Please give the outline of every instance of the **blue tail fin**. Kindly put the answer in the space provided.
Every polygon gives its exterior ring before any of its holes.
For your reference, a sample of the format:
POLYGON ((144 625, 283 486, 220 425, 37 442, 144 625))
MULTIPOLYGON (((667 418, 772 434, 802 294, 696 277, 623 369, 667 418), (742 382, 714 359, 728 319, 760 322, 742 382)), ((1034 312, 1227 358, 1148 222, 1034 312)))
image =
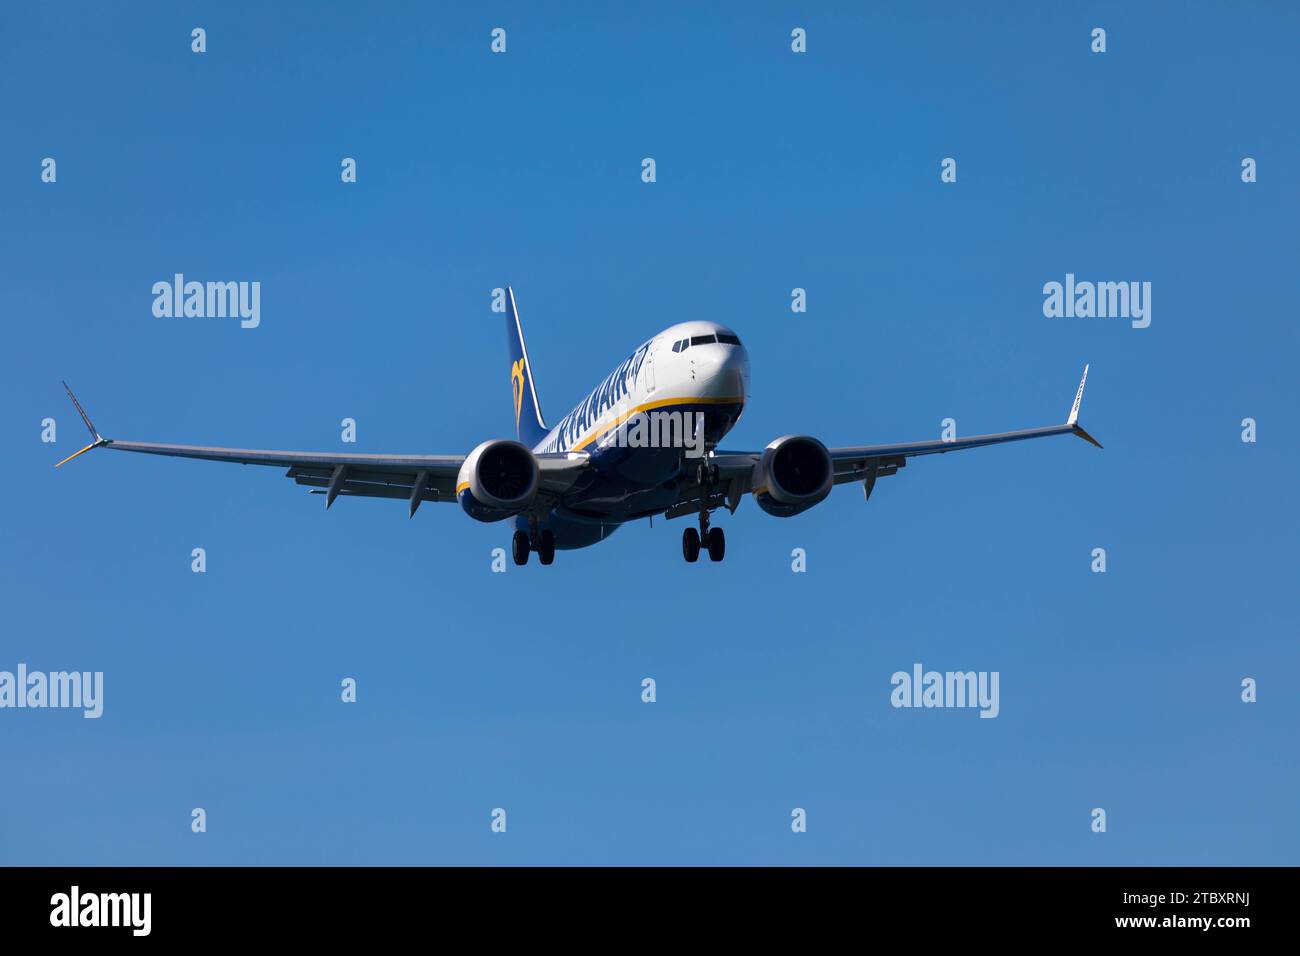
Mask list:
POLYGON ((518 440, 530 448, 539 444, 548 432, 538 402, 533 377, 512 288, 507 287, 507 329, 511 367, 511 378, 518 440))

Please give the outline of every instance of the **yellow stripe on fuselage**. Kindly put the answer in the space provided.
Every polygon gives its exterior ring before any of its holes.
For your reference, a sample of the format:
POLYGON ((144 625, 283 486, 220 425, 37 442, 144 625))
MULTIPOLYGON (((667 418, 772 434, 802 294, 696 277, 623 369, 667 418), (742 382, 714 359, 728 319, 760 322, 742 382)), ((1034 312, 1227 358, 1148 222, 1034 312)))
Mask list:
POLYGON ((708 404, 713 405, 740 404, 743 399, 735 397, 711 398, 707 397, 682 397, 678 398, 662 399, 640 405, 632 409, 606 426, 598 426, 582 440, 567 450, 578 451, 613 430, 638 413, 670 405, 687 404, 708 404))

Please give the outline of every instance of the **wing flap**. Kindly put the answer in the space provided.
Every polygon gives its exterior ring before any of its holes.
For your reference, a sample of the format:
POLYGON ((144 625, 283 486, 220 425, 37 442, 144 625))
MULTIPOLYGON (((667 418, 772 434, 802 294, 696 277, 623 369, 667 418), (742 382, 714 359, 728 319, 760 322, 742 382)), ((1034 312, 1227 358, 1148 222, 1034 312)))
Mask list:
MULTIPOLYGON (((355 473, 349 469, 338 491, 339 495, 411 499, 419 476, 415 473, 387 473, 369 472, 355 473)), ((446 478, 428 477, 427 472, 418 497, 422 501, 455 501, 454 477, 446 478)), ((294 479, 296 484, 318 489, 329 490, 333 473, 324 469, 290 468, 285 475, 294 479)))
POLYGON ((874 473, 875 478, 891 476, 906 465, 906 458, 902 456, 836 460, 832 455, 832 461, 835 469, 833 483, 839 484, 866 479, 874 473))

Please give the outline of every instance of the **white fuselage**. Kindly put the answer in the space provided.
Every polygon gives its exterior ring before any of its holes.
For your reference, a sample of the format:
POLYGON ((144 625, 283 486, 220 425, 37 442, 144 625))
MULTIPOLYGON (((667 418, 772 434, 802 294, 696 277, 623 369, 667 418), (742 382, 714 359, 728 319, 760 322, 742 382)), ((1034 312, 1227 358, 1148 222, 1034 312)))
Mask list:
POLYGON ((711 408, 737 408, 727 427, 734 423, 747 398, 749 374, 748 355, 736 336, 725 326, 703 320, 672 325, 639 347, 544 437, 534 450, 540 453, 575 451, 596 452, 619 442, 619 433, 639 416, 651 413, 707 411, 711 408))

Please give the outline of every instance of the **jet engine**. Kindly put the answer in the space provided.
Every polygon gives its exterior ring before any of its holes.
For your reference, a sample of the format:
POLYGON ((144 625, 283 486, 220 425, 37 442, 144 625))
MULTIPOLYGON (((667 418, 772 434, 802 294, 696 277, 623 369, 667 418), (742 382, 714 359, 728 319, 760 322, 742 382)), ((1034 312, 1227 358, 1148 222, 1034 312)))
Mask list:
POLYGON ((766 447, 758 464, 753 482, 755 499, 764 512, 781 517, 789 517, 802 512, 825 499, 833 486, 834 469, 830 453, 820 441, 809 436, 783 436, 766 447))
POLYGON ((530 506, 537 493, 540 472, 537 460, 529 449, 519 442, 510 440, 492 440, 478 445, 463 462, 457 478, 456 494, 463 510, 473 518, 486 522, 499 521, 522 512, 530 506))

